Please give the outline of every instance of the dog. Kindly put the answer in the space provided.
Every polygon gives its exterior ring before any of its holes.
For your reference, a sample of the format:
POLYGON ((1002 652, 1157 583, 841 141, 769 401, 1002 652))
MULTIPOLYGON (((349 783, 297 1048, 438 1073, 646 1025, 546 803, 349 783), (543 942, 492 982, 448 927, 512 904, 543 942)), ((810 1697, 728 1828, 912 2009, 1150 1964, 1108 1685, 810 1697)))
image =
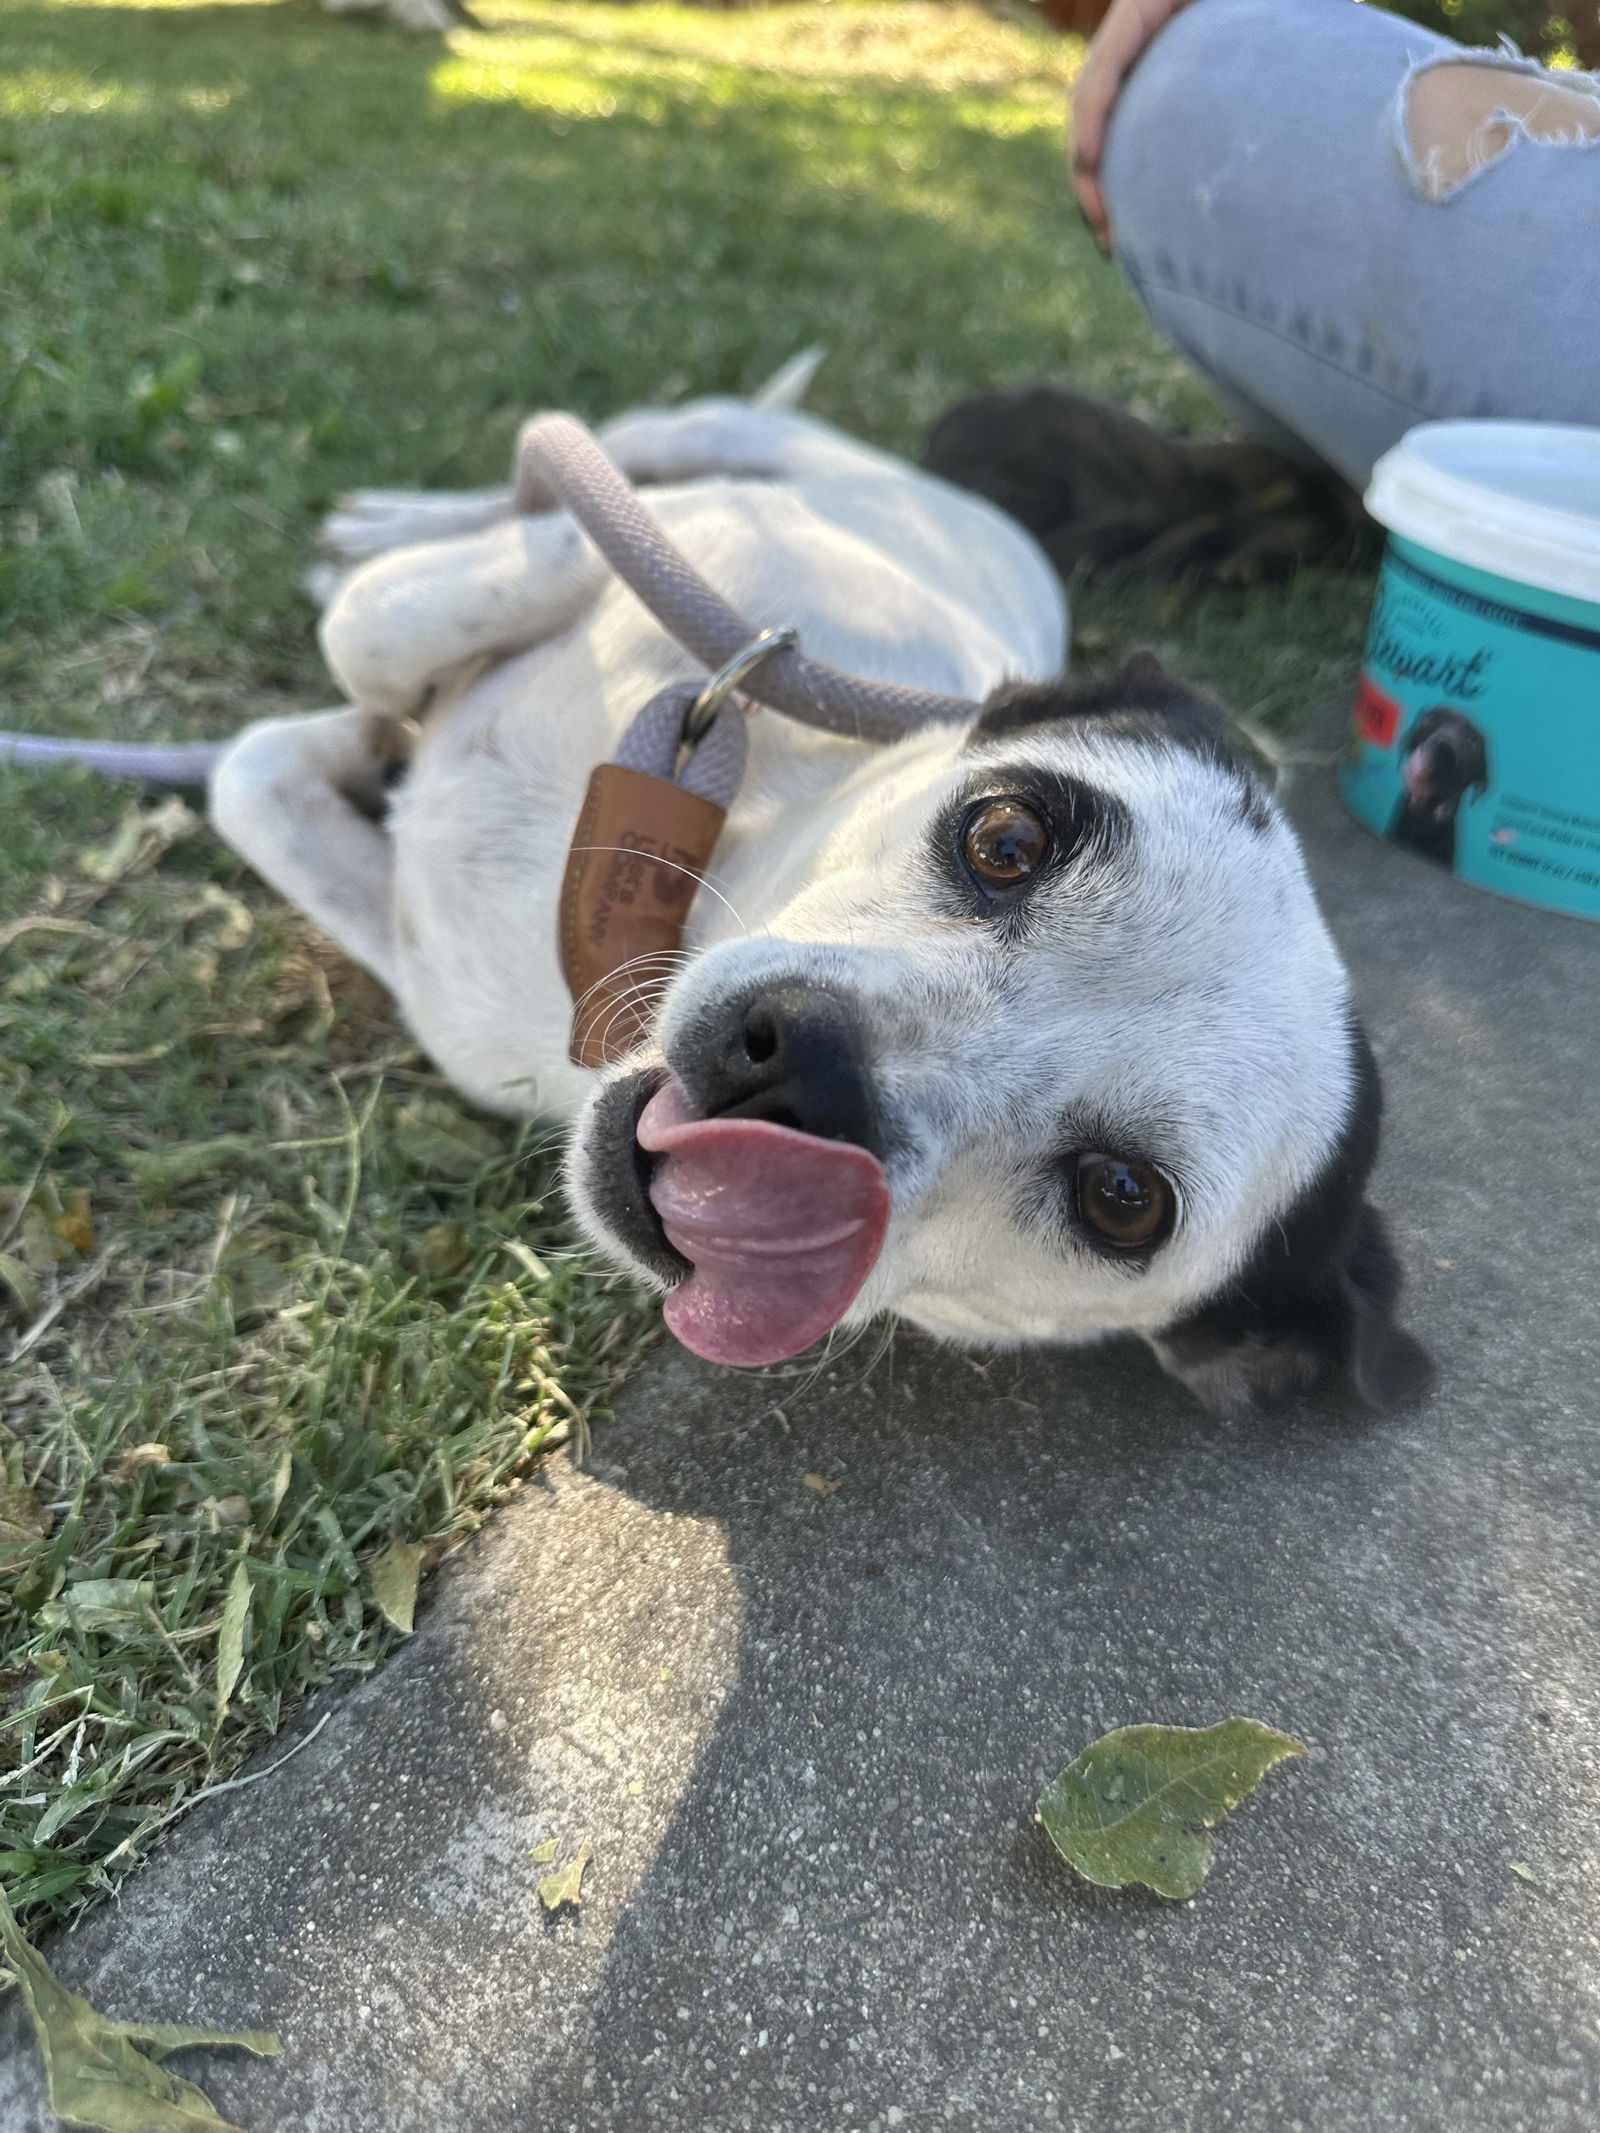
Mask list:
POLYGON ((1392 841, 1447 868, 1454 868, 1457 813, 1465 800, 1486 795, 1489 783, 1488 755, 1483 733, 1468 717, 1450 706, 1437 705, 1421 713, 1401 741, 1401 775, 1404 790, 1388 830, 1392 841))
POLYGON ((990 499, 1027 527, 1068 581, 1214 583, 1241 586, 1284 581, 1309 562, 1345 567, 1376 558, 1382 536, 1356 494, 1329 468, 1304 464, 1255 439, 1195 440, 1168 437, 1120 407, 1061 387, 1043 384, 982 393, 947 408, 930 429, 921 458, 926 469, 990 499))
POLYGON ((556 930, 564 856, 590 773, 653 691, 703 676, 560 512, 516 519, 505 494, 355 497, 326 530, 339 565, 324 575, 323 650, 348 704, 249 727, 227 750, 211 783, 211 820, 247 862, 392 989, 415 1035, 461 1092, 488 1110, 565 1122, 568 1190, 582 1226, 606 1257, 667 1293, 668 1323, 699 1353, 734 1365, 777 1361, 840 1327, 891 1315, 951 1342, 1003 1347, 1136 1335, 1208 1408, 1232 1412, 1328 1380, 1381 1409, 1427 1384, 1427 1357, 1395 1321, 1398 1266, 1365 1190, 1379 1141, 1379 1079, 1292 829, 1229 736, 1222 708, 1141 654, 1108 679, 1067 681, 1065 602, 1032 538, 988 503, 795 410, 793 377, 755 403, 716 399, 622 418, 600 434, 673 542, 757 626, 797 625, 806 650, 849 671, 971 698, 974 718, 873 748, 755 711, 748 768, 649 1032, 619 1065, 574 1066, 556 930))
POLYGON ((369 13, 378 15, 397 28, 416 33, 446 33, 457 27, 482 28, 481 20, 460 0, 321 0, 323 11, 334 13, 369 13))

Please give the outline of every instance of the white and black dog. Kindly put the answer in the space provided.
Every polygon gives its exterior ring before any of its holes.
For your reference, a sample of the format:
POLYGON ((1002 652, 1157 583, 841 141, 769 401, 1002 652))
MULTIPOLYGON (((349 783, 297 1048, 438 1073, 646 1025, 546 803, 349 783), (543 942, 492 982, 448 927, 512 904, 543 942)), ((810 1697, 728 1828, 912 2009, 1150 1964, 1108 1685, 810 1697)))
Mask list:
POLYGON ((1108 681, 1064 682, 1065 612, 1056 579, 1028 536, 989 505, 791 410, 722 400, 625 417, 600 433, 673 541, 756 625, 797 625, 806 650, 847 670, 972 698, 982 715, 876 749, 756 712, 747 772, 649 1040, 619 1067, 573 1066, 556 925, 564 856, 589 775, 652 691, 700 673, 561 513, 515 519, 504 495, 356 497, 329 528, 334 554, 365 563, 331 589, 323 647, 352 707, 252 726, 230 747, 212 783, 213 821, 246 860, 392 988, 421 1043, 462 1091, 489 1109, 570 1122, 569 1188, 584 1228, 612 1258, 669 1292, 668 1321, 699 1353, 742 1364, 794 1354, 832 1327, 891 1313, 952 1342, 1079 1343, 1131 1331, 1209 1407, 1228 1410, 1330 1377, 1381 1407, 1422 1389, 1427 1359, 1393 1321, 1398 1269, 1365 1189, 1378 1142, 1379 1088, 1293 832, 1227 736, 1221 709, 1141 655, 1108 681), (398 779, 391 737, 410 722, 415 736, 398 779))

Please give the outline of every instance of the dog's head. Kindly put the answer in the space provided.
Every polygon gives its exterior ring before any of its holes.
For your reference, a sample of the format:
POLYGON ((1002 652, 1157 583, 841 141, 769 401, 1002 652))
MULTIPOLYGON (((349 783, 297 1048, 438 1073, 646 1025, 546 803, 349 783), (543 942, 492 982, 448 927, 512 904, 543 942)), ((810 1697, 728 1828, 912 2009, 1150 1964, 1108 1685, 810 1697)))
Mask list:
POLYGON ((1209 1405, 1226 1409, 1338 1374, 1375 1406, 1420 1390, 1427 1360, 1392 1321, 1398 1274, 1363 1189, 1377 1149, 1376 1075, 1292 832, 1246 762, 1228 747, 1221 710, 1142 655, 1107 683, 1004 688, 965 737, 889 750, 831 821, 802 885, 759 934, 712 946, 679 974, 664 1000, 655 1043, 608 1077, 578 1125, 569 1176, 585 1224, 611 1254, 670 1288, 668 1322, 699 1352, 730 1363, 779 1360, 832 1328, 889 1310, 953 1340, 1068 1343, 1133 1330, 1209 1405))
POLYGON ((1471 720, 1451 707, 1442 705, 1429 708, 1418 717, 1401 741, 1401 776, 1409 801, 1443 821, 1454 815, 1465 797, 1481 797, 1488 789, 1487 749, 1482 733, 1471 720))

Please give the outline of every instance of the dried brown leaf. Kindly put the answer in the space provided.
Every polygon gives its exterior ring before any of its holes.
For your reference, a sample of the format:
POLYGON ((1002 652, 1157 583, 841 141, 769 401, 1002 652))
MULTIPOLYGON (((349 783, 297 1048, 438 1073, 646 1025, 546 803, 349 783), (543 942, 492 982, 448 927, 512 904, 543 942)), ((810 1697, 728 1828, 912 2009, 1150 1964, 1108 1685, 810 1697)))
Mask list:
POLYGON ((159 1442, 145 1442, 129 1448, 121 1454, 111 1472, 112 1482, 119 1484, 127 1484, 149 1469, 170 1463, 171 1453, 167 1445, 159 1442))
POLYGON ((17 1572, 39 1552, 52 1529, 53 1519, 31 1488, 0 1483, 0 1575, 10 1575, 17 1572))

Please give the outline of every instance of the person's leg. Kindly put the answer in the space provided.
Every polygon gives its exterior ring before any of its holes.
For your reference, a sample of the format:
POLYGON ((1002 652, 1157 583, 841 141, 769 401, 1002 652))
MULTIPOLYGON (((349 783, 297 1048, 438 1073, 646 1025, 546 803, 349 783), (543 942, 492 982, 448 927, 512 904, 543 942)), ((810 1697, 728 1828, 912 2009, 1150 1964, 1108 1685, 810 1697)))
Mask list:
POLYGON ((1599 96, 1590 77, 1552 77, 1503 54, 1473 54, 1408 22, 1351 0, 1196 0, 1163 30, 1122 90, 1102 169, 1119 264, 1155 320, 1259 436, 1304 447, 1362 487, 1377 456, 1421 419, 1479 417, 1600 423, 1600 367, 1594 359, 1595 232, 1600 220, 1599 96))

